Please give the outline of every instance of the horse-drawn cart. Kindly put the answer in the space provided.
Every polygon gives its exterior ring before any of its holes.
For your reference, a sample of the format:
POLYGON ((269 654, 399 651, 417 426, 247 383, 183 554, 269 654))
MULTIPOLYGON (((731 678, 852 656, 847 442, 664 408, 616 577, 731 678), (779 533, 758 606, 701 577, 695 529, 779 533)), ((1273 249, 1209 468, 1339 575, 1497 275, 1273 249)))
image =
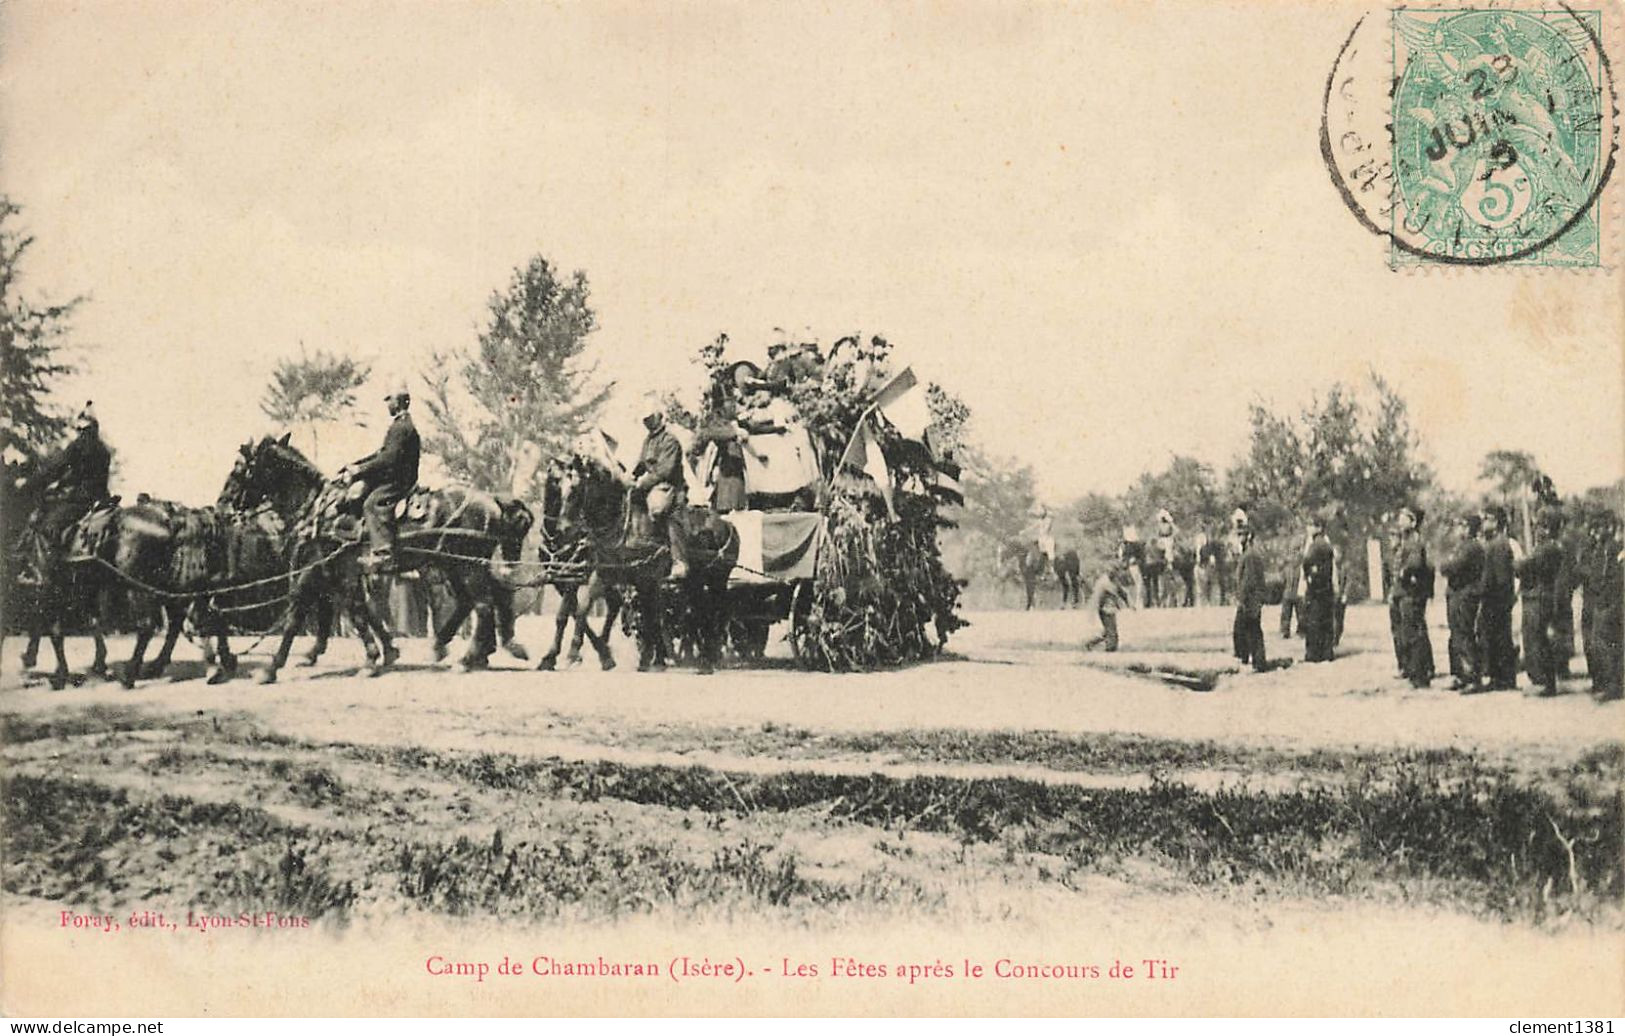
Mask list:
POLYGON ((788 639, 793 653, 799 652, 799 627, 810 612, 815 570, 819 551, 827 534, 827 519, 810 511, 735 511, 724 517, 739 535, 739 557, 728 581, 729 635, 737 652, 746 659, 760 659, 766 650, 770 628, 776 623, 789 621, 788 639))

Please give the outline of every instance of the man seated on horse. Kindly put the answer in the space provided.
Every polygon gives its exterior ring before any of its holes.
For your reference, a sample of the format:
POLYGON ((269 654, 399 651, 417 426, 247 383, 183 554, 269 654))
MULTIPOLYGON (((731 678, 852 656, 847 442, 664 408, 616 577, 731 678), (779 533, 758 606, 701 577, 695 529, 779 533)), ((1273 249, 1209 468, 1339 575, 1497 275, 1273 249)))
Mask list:
POLYGON ((99 424, 89 402, 74 419, 75 436, 68 444, 43 461, 29 481, 24 493, 40 495, 41 501, 31 523, 45 540, 54 556, 63 549, 63 537, 71 526, 107 497, 111 457, 110 452, 99 436, 99 424))
POLYGON ((669 545, 673 563, 669 579, 678 580, 686 578, 688 569, 681 517, 682 510, 686 505, 686 483, 683 471, 683 446, 666 426, 664 412, 652 407, 642 420, 647 433, 633 474, 632 496, 634 504, 641 507, 646 515, 651 537, 658 542, 663 537, 669 545))
POLYGON ((384 396, 392 419, 380 450, 341 469, 341 481, 361 483, 366 489, 364 512, 371 552, 364 564, 375 571, 383 570, 393 563, 395 542, 394 510, 397 503, 408 495, 417 484, 421 447, 421 440, 409 415, 410 395, 403 384, 384 396))

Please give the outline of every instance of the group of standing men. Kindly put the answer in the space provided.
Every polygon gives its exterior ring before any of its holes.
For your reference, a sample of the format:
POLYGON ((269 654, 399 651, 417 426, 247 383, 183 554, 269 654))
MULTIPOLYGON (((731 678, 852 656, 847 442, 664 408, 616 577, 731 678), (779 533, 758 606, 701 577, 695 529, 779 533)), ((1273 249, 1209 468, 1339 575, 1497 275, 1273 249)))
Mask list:
MULTIPOLYGON (((1625 610, 1619 518, 1606 511, 1590 516, 1582 537, 1565 537, 1565 514, 1555 500, 1540 509, 1535 519, 1535 545, 1526 552, 1508 535, 1507 513, 1497 506, 1460 519, 1460 538, 1441 570, 1447 581, 1447 615, 1450 629, 1449 656, 1453 688, 1467 694, 1516 688, 1520 647, 1513 642, 1513 605, 1521 605, 1521 644, 1523 667, 1541 696, 1557 695, 1559 678, 1567 675, 1574 634, 1572 599, 1576 587, 1583 591, 1581 631, 1593 693, 1605 701, 1620 699, 1625 610)), ((1419 636, 1416 618, 1394 624, 1395 649, 1402 673, 1417 687, 1427 686, 1434 674, 1424 625, 1419 636)), ((1415 546, 1399 550, 1395 565, 1401 576, 1414 565, 1415 546)), ((1401 535, 1420 541, 1414 530, 1401 535)))

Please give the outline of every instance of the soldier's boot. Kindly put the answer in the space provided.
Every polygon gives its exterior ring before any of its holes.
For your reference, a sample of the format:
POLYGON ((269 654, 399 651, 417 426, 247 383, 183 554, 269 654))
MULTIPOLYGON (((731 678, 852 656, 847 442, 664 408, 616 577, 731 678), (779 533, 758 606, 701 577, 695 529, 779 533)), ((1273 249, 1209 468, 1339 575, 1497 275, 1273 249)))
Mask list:
POLYGON ((689 569, 684 532, 679 521, 673 516, 668 516, 666 523, 666 536, 673 562, 668 579, 674 582, 686 579, 689 574, 689 569))
POLYGON ((371 552, 361 560, 364 569, 375 574, 392 570, 395 562, 395 529, 389 517, 372 508, 368 508, 365 520, 371 546, 371 552))

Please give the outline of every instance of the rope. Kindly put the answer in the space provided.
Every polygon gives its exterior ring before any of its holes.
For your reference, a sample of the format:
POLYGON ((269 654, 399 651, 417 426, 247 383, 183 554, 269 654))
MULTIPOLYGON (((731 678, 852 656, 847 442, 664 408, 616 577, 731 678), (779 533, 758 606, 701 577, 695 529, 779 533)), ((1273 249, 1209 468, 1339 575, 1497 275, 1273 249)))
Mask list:
MULTIPOLYGON (((62 559, 68 564, 94 563, 104 567, 117 578, 152 596, 167 600, 195 600, 206 597, 221 596, 257 587, 295 579, 305 573, 325 566, 355 545, 348 543, 342 545, 321 559, 276 575, 233 585, 189 591, 170 591, 152 585, 126 572, 102 558, 94 555, 84 555, 62 559)), ((265 607, 292 597, 292 591, 278 598, 246 606, 223 606, 215 610, 226 611, 239 611, 265 607)))

